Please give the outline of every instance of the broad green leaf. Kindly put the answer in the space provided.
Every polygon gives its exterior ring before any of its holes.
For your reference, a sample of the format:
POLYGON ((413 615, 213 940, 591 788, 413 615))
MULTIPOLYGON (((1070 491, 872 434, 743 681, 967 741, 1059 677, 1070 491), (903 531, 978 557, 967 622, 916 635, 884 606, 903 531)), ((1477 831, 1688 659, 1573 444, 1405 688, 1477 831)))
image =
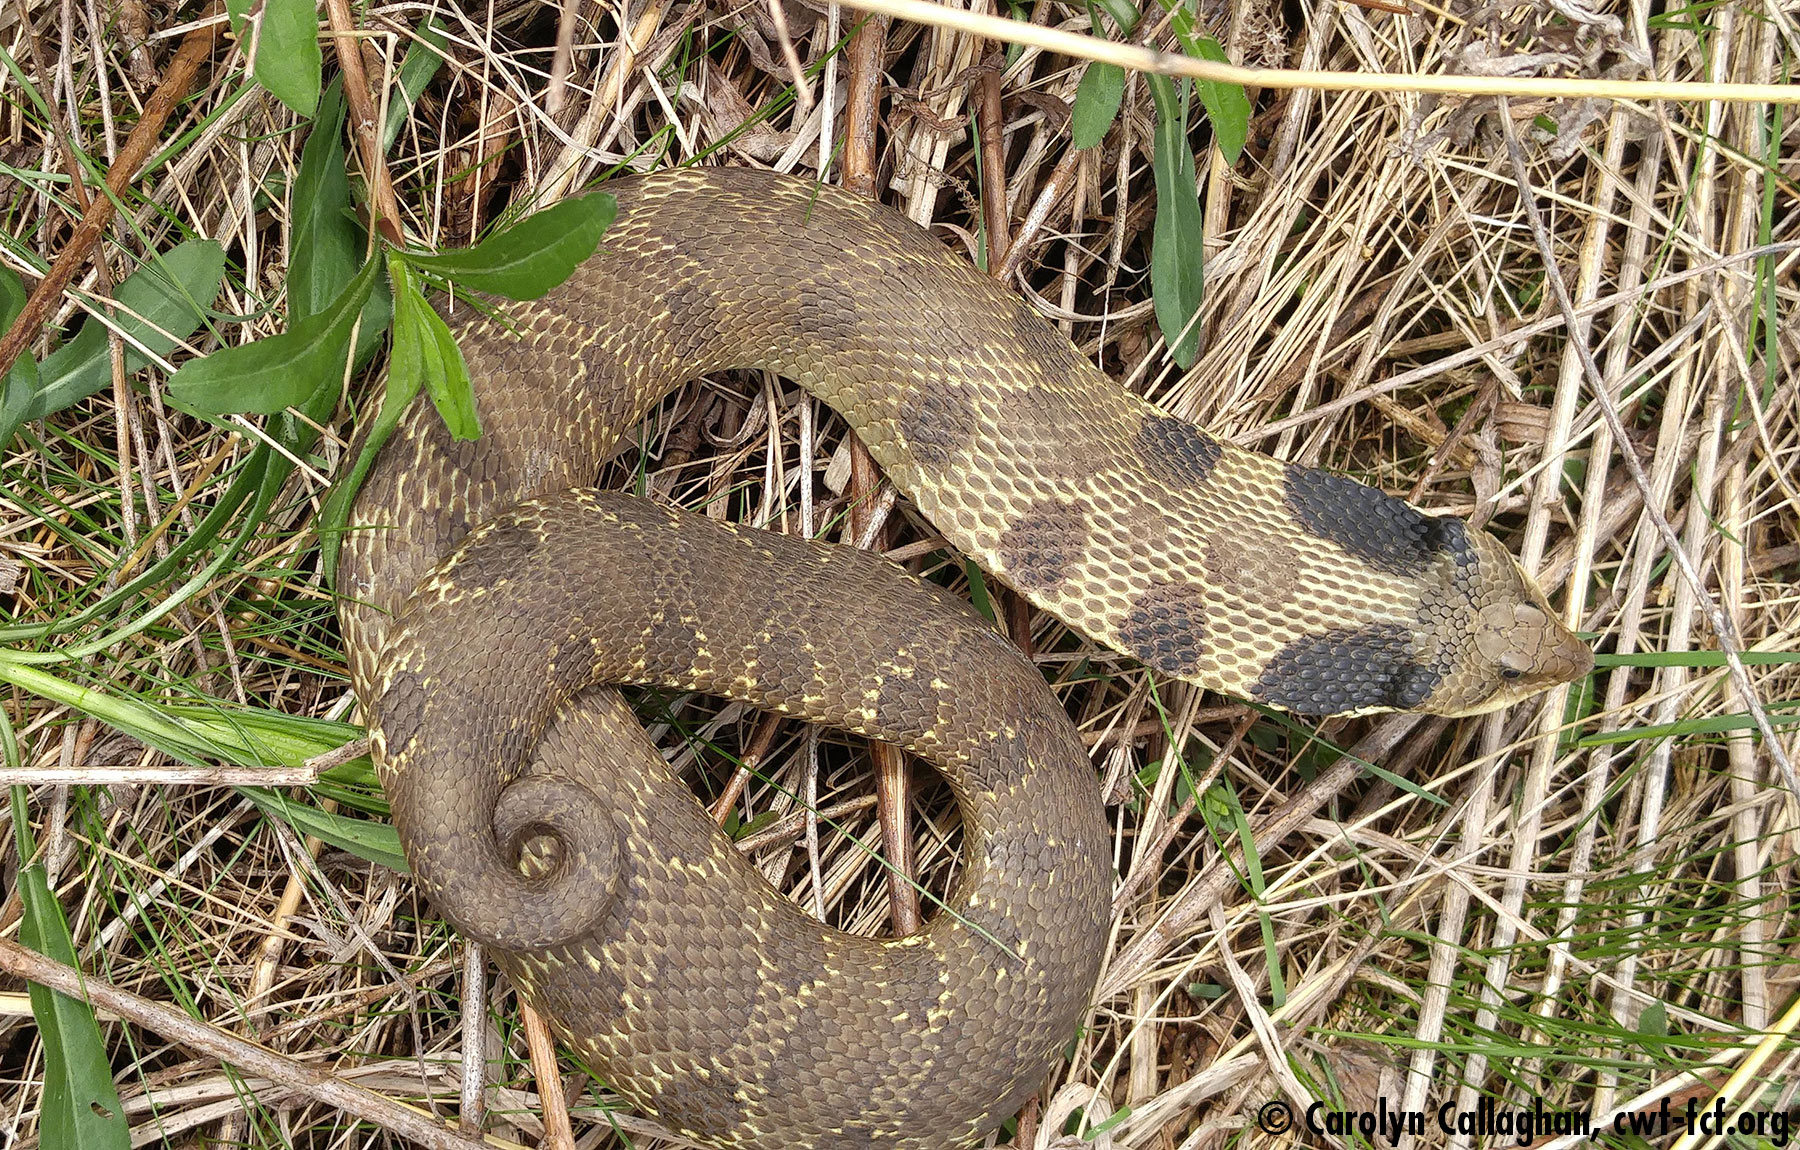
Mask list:
POLYGON ((264 0, 254 68, 255 79, 282 103, 300 117, 311 117, 317 109, 320 94, 322 58, 318 35, 317 6, 315 0, 264 0))
MULTIPOLYGON (((1092 61, 1082 76, 1072 108, 1071 143, 1077 149, 1091 148, 1102 141, 1118 114, 1125 86, 1125 73, 1119 66, 1092 61)), ((1088 11, 1094 34, 1103 38, 1106 34, 1099 14, 1103 8, 1123 35, 1130 35, 1140 16, 1138 9, 1128 0, 1090 0, 1088 11)))
POLYGON ((455 439, 468 440, 480 437, 480 428, 471 379, 459 348, 443 319, 422 297, 406 256, 397 252, 389 252, 389 271, 394 307, 393 337, 389 366, 389 389, 412 396, 423 386, 455 439))
MULTIPOLYGON (((215 241, 199 239, 182 242, 148 263, 117 286, 113 296, 120 305, 113 323, 126 338, 125 371, 137 371, 149 361, 132 340, 161 357, 198 329, 222 282, 226 259, 224 249, 215 241)), ((36 390, 14 405, 10 377, 6 403, 0 405, 0 448, 5 445, 22 422, 46 417, 100 391, 112 384, 107 326, 91 315, 72 339, 41 362, 36 390)))
POLYGON ((1176 363, 1185 370, 1197 356, 1199 333, 1194 320, 1202 303, 1204 284, 1203 241, 1205 220, 1197 197, 1194 158, 1187 140, 1187 90, 1185 81, 1179 87, 1166 76, 1147 76, 1157 111, 1153 157, 1157 202, 1152 241, 1151 278, 1154 307, 1160 328, 1176 363))
POLYGON ((402 62, 397 81, 400 99, 390 101, 381 139, 382 153, 387 155, 408 117, 411 109, 446 59, 445 50, 448 40, 443 23, 437 16, 431 16, 419 26, 402 62))
POLYGON ((486 292, 521 300, 537 298, 567 279, 576 267, 591 255, 616 214, 616 200, 606 193, 592 193, 566 200, 519 220, 473 247, 431 255, 407 254, 406 260, 416 271, 453 282, 457 287, 486 292))
POLYGON ((1135 28, 1141 14, 1137 6, 1129 0, 1095 0, 1090 6, 1090 20, 1094 21, 1096 34, 1103 34, 1095 14, 1095 8, 1104 10, 1117 26, 1123 35, 1129 35, 1135 28))
MULTIPOLYGON (((39 389, 38 365, 29 354, 21 353, 0 383, 0 429, 15 427, 22 419, 12 419, 13 413, 27 411, 39 389)), ((0 333, 8 330, 26 303, 27 293, 17 273, 0 265, 0 333)), ((0 451, 5 448, 10 432, 0 434, 0 451)))
MULTIPOLYGON (((32 1009, 42 1040, 44 1060, 38 1136, 39 1145, 77 1150, 129 1150, 129 1127, 113 1083, 105 1047, 91 1005, 34 983, 28 985, 32 1009)), ((71 966, 76 964, 73 942, 61 909, 39 864, 25 867, 18 875, 23 911, 19 937, 27 948, 71 966)))
MULTIPOLYGON (((1196 93, 1205 109, 1214 132, 1214 137, 1227 164, 1236 165, 1247 138, 1251 109, 1247 95, 1242 85, 1197 80, 1196 93)), ((1195 41, 1195 54, 1204 59, 1219 63, 1230 63, 1225 50, 1215 39, 1202 37, 1195 41)))
POLYGON ((170 379, 170 395, 182 402, 211 413, 240 412, 271 414, 301 404, 327 387, 335 389, 343 379, 353 325, 379 278, 381 261, 372 258, 325 311, 292 324, 287 332, 239 346, 222 349, 205 358, 188 362, 170 379))
POLYGON ((1078 149, 1092 148, 1102 141, 1119 112, 1125 85, 1125 73, 1121 67, 1101 62, 1090 62, 1082 77, 1072 106, 1071 127, 1071 144, 1078 149))
POLYGON ((352 200, 342 136, 344 106, 340 77, 328 89, 302 149, 300 165, 292 186, 288 312, 291 323, 323 313, 360 268, 363 244, 351 216, 352 200))
POLYGON ((8 329, 26 303, 28 295, 18 274, 8 267, 0 264, 0 330, 8 329))
MULTIPOLYGON (((293 188, 288 303, 290 324, 324 311, 362 267, 366 235, 355 219, 342 132, 344 111, 340 76, 333 80, 322 98, 319 115, 310 128, 293 188)), ((382 344, 391 316, 387 294, 372 291, 363 307, 357 331, 355 366, 366 364, 382 344)))

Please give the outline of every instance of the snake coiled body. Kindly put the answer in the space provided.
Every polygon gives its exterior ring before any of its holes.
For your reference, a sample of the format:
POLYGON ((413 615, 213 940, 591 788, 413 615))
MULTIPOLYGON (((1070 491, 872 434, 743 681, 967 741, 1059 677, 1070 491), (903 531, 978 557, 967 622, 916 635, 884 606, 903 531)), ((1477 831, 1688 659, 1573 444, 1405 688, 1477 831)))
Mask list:
POLYGON ((1586 672, 1588 656, 1496 540, 1347 480, 1233 449, 1121 392, 1028 308, 894 212, 834 189, 764 173, 697 169, 616 183, 620 217, 595 257, 544 299, 462 323, 459 337, 477 387, 483 438, 455 444, 423 404, 409 412, 360 495, 339 571, 353 680, 370 715, 375 753, 415 875, 447 918, 484 943, 613 1087, 686 1136, 722 1146, 950 1146, 989 1130, 1033 1090, 1086 1007, 1102 946, 1109 888, 1105 825, 1085 755, 1040 675, 946 596, 869 556, 733 529, 583 489, 617 439, 676 383, 720 367, 766 367, 800 383, 845 416, 892 479, 954 545, 1074 627, 1168 675, 1306 714, 1402 708, 1457 714, 1486 710, 1586 672), (968 831, 964 874, 948 905, 920 936, 884 942, 827 931, 770 890, 713 831, 604 684, 625 681, 715 692, 906 745, 947 774, 968 831))

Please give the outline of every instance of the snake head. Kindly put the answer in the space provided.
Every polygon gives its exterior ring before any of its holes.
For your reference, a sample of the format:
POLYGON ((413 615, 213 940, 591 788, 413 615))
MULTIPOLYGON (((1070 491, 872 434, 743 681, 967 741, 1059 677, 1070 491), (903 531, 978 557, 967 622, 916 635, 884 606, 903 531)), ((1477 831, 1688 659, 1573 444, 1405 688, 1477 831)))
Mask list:
POLYGON ((1504 547, 1484 532, 1470 532, 1478 557, 1461 641, 1455 645, 1454 668, 1421 710, 1453 717, 1479 714, 1499 709, 1560 684, 1581 679, 1593 669, 1593 657, 1589 647, 1557 618, 1538 586, 1504 547))

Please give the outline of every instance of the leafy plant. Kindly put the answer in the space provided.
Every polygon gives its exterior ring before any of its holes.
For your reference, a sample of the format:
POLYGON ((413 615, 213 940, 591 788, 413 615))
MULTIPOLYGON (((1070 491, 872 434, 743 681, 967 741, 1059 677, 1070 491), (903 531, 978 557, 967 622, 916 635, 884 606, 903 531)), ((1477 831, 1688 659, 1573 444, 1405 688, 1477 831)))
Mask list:
MULTIPOLYGON (((1198 332, 1194 322, 1204 298, 1204 217, 1196 197, 1197 173, 1188 138, 1189 81, 1147 75, 1156 112, 1153 158, 1157 197, 1152 246, 1151 283, 1156 316, 1172 357, 1182 368, 1190 367, 1198 353, 1198 332)), ((1125 86, 1125 71, 1116 65, 1093 61, 1082 76, 1072 110, 1071 142, 1079 150, 1099 145, 1118 116, 1125 86)), ((1226 163, 1235 164, 1247 139, 1250 105, 1241 85, 1199 81, 1196 88, 1226 163)), ((1216 62, 1227 62, 1226 52, 1216 40, 1198 34, 1196 21, 1187 8, 1178 5, 1170 9, 1171 22, 1187 54, 1216 62)), ((1127 36, 1135 29, 1141 15, 1130 0, 1090 0, 1090 16, 1096 35, 1102 34, 1101 10, 1127 36)))

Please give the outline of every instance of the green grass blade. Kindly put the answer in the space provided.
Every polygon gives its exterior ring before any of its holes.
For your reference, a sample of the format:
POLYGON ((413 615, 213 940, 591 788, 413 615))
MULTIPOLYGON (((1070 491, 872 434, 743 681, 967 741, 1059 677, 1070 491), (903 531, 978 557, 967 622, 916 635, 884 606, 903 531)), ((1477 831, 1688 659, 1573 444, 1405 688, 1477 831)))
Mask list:
MULTIPOLYGON (((44 1078, 39 1125, 39 1145, 64 1150, 129 1150, 129 1128, 113 1082, 104 1044, 91 1005, 32 983, 28 990, 44 1053, 44 1078)), ((73 967, 76 963, 73 941, 61 909, 39 864, 25 867, 19 875, 23 911, 20 939, 29 948, 73 967)))

